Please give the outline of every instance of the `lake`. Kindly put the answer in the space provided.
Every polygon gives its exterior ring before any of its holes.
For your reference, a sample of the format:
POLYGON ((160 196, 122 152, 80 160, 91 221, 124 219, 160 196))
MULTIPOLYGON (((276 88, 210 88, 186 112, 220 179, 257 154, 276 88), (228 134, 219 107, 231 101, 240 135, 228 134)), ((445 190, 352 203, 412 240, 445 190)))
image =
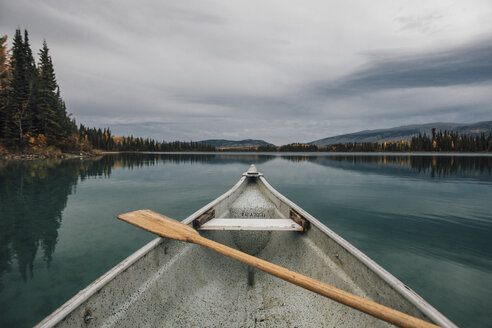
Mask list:
POLYGON ((456 324, 463 327, 490 327, 492 300, 492 156, 456 155, 358 154, 194 153, 140 154, 116 154, 90 159, 35 161, 0 161, 0 309, 0 327, 28 327, 34 325, 78 292, 132 253, 155 237, 116 219, 117 214, 138 209, 148 208, 174 218, 183 219, 233 186, 253 162, 273 187, 302 207, 413 289, 456 324))

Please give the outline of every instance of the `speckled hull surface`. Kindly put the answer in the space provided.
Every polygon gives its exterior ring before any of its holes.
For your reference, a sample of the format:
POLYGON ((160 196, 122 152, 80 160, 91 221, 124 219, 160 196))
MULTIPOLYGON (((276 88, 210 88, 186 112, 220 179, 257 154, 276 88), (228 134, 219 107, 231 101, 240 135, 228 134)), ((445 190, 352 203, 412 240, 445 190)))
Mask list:
MULTIPOLYGON (((129 257, 78 294, 41 322, 37 327, 325 327, 386 327, 391 325, 370 316, 240 263, 197 245, 157 238, 129 257)), ((455 327, 451 322, 406 286, 350 244, 272 188, 262 175, 249 170, 233 188, 183 221, 191 225, 196 218, 213 208, 217 218, 288 218, 291 208, 311 222, 311 227, 307 232, 281 231, 201 231, 205 237, 256 255, 261 258, 366 298, 445 327, 455 327)))

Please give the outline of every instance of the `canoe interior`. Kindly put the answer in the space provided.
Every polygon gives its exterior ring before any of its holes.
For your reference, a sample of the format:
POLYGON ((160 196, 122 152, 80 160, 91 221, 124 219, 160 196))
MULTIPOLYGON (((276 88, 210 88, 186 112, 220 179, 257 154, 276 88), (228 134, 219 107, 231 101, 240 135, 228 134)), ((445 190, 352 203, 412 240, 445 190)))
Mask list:
MULTIPOLYGON (((38 326, 77 327, 257 327, 387 327, 391 325, 343 305, 247 266, 202 247, 171 240, 159 239, 149 243, 146 251, 130 256, 119 268, 117 273, 95 282, 42 322, 38 326), (83 320, 88 316, 93 317, 87 325, 83 320)), ((307 232, 279 231, 200 231, 203 236, 235 248, 240 248, 261 258, 419 318, 431 321, 420 308, 408 300, 408 295, 403 295, 315 224, 307 232)), ((243 177, 235 187, 218 199, 186 219, 185 223, 192 224, 193 219, 213 206, 217 217, 230 218, 258 217, 288 219, 291 206, 282 200, 259 178, 243 177)))

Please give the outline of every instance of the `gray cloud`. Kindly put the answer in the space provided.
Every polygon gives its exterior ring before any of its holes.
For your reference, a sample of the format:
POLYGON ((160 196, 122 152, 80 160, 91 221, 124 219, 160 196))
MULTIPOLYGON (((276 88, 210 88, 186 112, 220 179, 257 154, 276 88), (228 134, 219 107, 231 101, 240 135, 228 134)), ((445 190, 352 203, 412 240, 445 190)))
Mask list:
POLYGON ((382 53, 375 55, 371 55, 372 60, 363 68, 335 82, 320 83, 316 88, 321 93, 326 92, 330 94, 336 93, 341 94, 359 92, 365 92, 388 89, 435 87, 472 84, 492 81, 492 39, 485 39, 466 45, 430 53, 414 55, 405 55, 403 50, 395 54, 388 54, 382 53))
POLYGON ((297 141, 308 141, 369 128, 381 128, 433 121, 467 122, 491 119, 492 47, 491 3, 487 0, 472 0, 450 6, 427 2, 418 4, 409 0, 385 0, 377 5, 369 2, 350 3, 310 0, 302 4, 253 1, 230 2, 219 0, 149 1, 138 3, 129 0, 111 1, 60 1, 0 0, 0 31, 12 36, 17 27, 29 29, 32 47, 38 49, 45 37, 50 48, 63 97, 78 122, 99 127, 110 126, 116 134, 131 134, 169 140, 177 139, 194 140, 210 138, 259 138, 278 144, 297 141))
POLYGON ((443 16, 436 12, 431 12, 426 14, 417 16, 400 16, 395 18, 395 22, 396 21, 401 24, 401 30, 408 30, 415 29, 422 32, 426 33, 430 33, 435 32, 439 28, 438 25, 439 21, 443 16))

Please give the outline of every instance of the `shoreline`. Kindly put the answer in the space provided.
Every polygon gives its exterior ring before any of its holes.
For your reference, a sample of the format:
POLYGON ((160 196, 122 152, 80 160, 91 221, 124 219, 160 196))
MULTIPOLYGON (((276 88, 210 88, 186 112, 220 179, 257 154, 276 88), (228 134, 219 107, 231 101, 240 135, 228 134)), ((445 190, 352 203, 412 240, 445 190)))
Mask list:
POLYGON ((100 155, 123 154, 165 154, 290 154, 299 154, 303 156, 313 154, 311 155, 321 154, 348 155, 352 154, 357 155, 400 155, 404 156, 408 155, 425 156, 431 155, 438 156, 492 156, 492 152, 425 152, 421 151, 417 152, 393 152, 389 151, 383 152, 344 152, 322 151, 300 152, 302 151, 238 151, 233 150, 229 151, 169 151, 165 152, 153 151, 102 151, 100 155))
POLYGON ((36 153, 32 152, 26 152, 4 153, 0 153, 0 159, 5 160, 25 160, 29 161, 34 160, 40 160, 59 159, 63 160, 76 159, 83 159, 95 157, 100 156, 104 153, 100 152, 95 152, 91 153, 87 152, 75 152, 69 153, 55 152, 57 153, 49 152, 45 152, 41 151, 36 153))
POLYGON ((264 155, 280 154, 305 156, 328 155, 332 155, 377 156, 399 156, 464 156, 492 156, 492 152, 403 152, 325 152, 321 151, 311 152, 291 152, 273 151, 269 152, 255 151, 193 151, 178 151, 162 152, 140 151, 105 151, 95 150, 91 152, 52 153, 48 152, 24 153, 23 152, 5 153, 0 154, 0 160, 25 161, 40 160, 59 159, 63 160, 78 159, 87 159, 106 155, 129 154, 198 154, 231 155, 240 154, 245 155, 249 154, 253 155, 264 155))

